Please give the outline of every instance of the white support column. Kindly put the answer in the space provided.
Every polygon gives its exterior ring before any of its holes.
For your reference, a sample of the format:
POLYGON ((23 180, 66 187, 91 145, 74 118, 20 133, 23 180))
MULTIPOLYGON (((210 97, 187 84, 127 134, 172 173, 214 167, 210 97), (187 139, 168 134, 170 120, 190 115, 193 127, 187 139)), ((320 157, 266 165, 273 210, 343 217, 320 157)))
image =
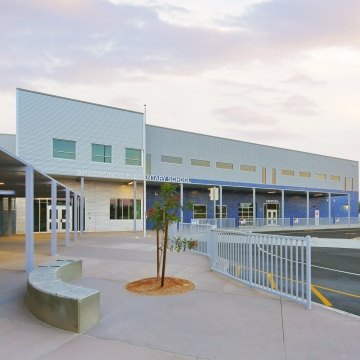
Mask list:
POLYGON ((26 260, 25 267, 25 271, 29 274, 34 268, 34 169, 30 166, 26 166, 25 175, 25 193, 26 215, 26 225, 25 246, 26 260))
POLYGON ((146 232, 146 228, 147 208, 146 203, 147 199, 146 184, 146 115, 147 117, 146 108, 146 104, 144 105, 143 126, 143 153, 142 151, 143 157, 143 163, 142 161, 143 169, 143 235, 145 238, 147 234, 146 232))
POLYGON ((285 222, 284 224, 285 212, 285 203, 284 190, 281 190, 281 199, 282 203, 281 208, 282 226, 284 226, 285 222))
POLYGON ((214 185, 213 190, 213 204, 214 218, 214 222, 216 226, 216 188, 214 185))
POLYGON ((74 201, 73 205, 74 209, 73 208, 74 218, 74 230, 73 228, 74 234, 74 241, 77 241, 78 239, 78 194, 74 193, 74 201))
POLYGON ((8 197, 7 199, 8 203, 7 222, 8 222, 7 233, 7 234, 9 237, 12 236, 12 203, 12 198, 8 197))
POLYGON ((133 183, 133 188, 134 192, 133 194, 134 208, 134 214, 133 231, 136 232, 137 230, 136 224, 137 218, 137 202, 136 204, 137 196, 137 182, 135 179, 133 183))
POLYGON ((80 206, 80 234, 82 237, 84 230, 84 177, 81 177, 81 189, 80 206))
POLYGON ((256 189, 254 188, 252 188, 253 192, 253 226, 256 226, 256 189))
POLYGON ((55 180, 52 180, 51 185, 51 256, 55 256, 57 253, 57 184, 55 180))
POLYGON ((328 221, 330 226, 332 224, 331 213, 331 202, 332 200, 331 193, 328 193, 328 221))
POLYGON ((3 206, 4 198, 2 197, 0 197, 0 236, 4 235, 3 234, 3 206))
POLYGON ((183 183, 180 183, 180 204, 181 208, 180 213, 180 222, 183 223, 184 221, 184 208, 183 210, 184 202, 184 198, 183 183))
POLYGON ((222 228, 223 227, 222 214, 223 201, 222 196, 222 186, 219 186, 219 199, 220 215, 220 228, 222 228))
POLYGON ((306 225, 309 226, 309 222, 310 210, 310 208, 309 193, 307 190, 306 195, 306 225))
POLYGON ((65 246, 68 246, 70 243, 70 191, 67 187, 65 191, 66 197, 66 225, 65 242, 65 246))
POLYGON ((350 194, 348 194, 347 196, 348 202, 347 200, 348 206, 348 224, 350 224, 351 207, 350 198, 350 194))

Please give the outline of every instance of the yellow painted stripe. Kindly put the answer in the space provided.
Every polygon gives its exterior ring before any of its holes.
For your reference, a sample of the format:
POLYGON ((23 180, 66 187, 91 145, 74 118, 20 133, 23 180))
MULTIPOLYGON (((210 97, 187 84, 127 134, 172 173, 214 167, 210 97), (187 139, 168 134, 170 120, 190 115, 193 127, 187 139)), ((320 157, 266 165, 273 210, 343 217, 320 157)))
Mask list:
POLYGON ((267 276, 268 279, 270 283, 272 289, 277 289, 277 286, 275 281, 274 280, 273 275, 272 273, 268 273, 267 276))
POLYGON ((316 287, 327 291, 336 293, 351 297, 358 298, 360 299, 360 295, 356 294, 352 294, 350 293, 344 292, 330 288, 325 287, 317 285, 316 286, 316 287))
POLYGON ((314 285, 311 285, 311 290, 319 299, 325 306, 332 307, 332 303, 323 295, 318 291, 314 285))

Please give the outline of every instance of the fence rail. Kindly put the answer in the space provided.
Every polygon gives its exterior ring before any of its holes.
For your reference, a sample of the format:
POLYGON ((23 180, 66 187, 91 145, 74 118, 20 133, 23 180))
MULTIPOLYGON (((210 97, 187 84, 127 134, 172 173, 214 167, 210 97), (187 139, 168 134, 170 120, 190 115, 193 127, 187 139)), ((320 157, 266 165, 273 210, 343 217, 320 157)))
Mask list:
POLYGON ((218 228, 235 228, 235 218, 225 218, 221 219, 217 218, 216 219, 212 218, 213 219, 191 219, 191 223, 195 224, 206 225, 210 225, 215 226, 218 228))
POLYGON ((293 237, 263 234, 257 234, 241 231, 215 229, 213 226, 196 224, 180 224, 176 230, 179 236, 197 241, 196 252, 209 256, 211 260, 211 269, 256 288, 259 288, 295 301, 304 305, 309 308, 311 307, 311 237, 293 237))

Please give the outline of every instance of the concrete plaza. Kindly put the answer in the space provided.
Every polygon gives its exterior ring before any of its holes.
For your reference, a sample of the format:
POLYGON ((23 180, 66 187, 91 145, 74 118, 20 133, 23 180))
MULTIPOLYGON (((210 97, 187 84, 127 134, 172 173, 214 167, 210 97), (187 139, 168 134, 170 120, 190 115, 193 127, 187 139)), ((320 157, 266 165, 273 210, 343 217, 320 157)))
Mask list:
MULTIPOLYGON (((153 235, 143 238, 141 233, 104 233, 100 234, 86 234, 79 240, 66 247, 60 244, 58 258, 83 259, 83 277, 75 282, 84 286, 101 290, 101 320, 95 327, 80 335, 52 328, 40 322, 29 313, 24 303, 27 276, 23 270, 24 265, 23 242, 21 238, 0 240, 0 359, 111 359, 147 360, 178 359, 328 359, 358 359, 360 351, 360 318, 314 305, 311 311, 302 306, 248 287, 211 271, 209 261, 206 257, 190 253, 170 254, 168 260, 167 275, 185 278, 195 283, 195 290, 181 295, 160 297, 140 296, 128 292, 123 288, 127 282, 155 275, 155 240, 153 235)), ((36 243, 37 265, 53 260, 49 255, 49 243, 47 239, 38 239, 36 243)))

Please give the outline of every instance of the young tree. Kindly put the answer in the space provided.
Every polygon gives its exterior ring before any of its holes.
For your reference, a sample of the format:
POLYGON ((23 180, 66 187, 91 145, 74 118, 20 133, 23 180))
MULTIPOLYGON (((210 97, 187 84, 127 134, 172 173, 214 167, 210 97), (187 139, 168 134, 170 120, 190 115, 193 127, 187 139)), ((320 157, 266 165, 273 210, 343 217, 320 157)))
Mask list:
POLYGON ((157 276, 159 280, 160 268, 162 265, 161 278, 161 287, 164 287, 166 265, 167 249, 179 251, 183 250, 190 249, 196 246, 196 242, 192 240, 180 239, 181 238, 171 239, 174 242, 169 243, 169 227, 170 225, 179 221, 178 213, 181 209, 180 198, 176 190, 176 185, 166 183, 161 185, 159 194, 160 198, 149 211, 149 218, 152 222, 157 234, 157 276), (160 246, 160 230, 163 234, 163 240, 160 246), (160 263, 161 256, 162 254, 162 264, 160 263))

